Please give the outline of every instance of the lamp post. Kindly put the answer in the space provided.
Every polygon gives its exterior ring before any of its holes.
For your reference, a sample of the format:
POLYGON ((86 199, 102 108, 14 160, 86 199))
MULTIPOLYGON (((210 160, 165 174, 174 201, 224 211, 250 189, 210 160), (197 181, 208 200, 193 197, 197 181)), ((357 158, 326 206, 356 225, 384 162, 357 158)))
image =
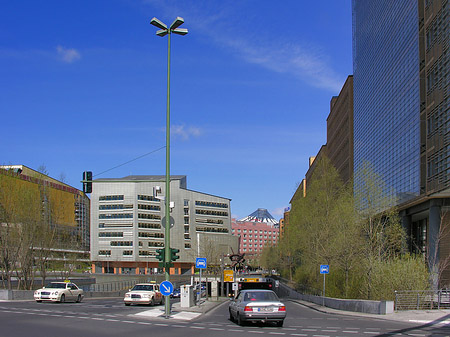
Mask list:
MULTIPOLYGON (((161 37, 168 35, 168 46, 167 69, 167 87, 166 120, 166 165, 165 188, 166 189, 165 196, 165 264, 165 280, 169 282, 171 256, 170 243, 170 58, 171 36, 172 33, 179 35, 186 35, 189 30, 182 28, 178 28, 184 23, 184 19, 178 16, 169 27, 158 19, 154 17, 149 23, 160 29, 155 34, 161 37)), ((165 315, 167 319, 170 314, 170 296, 166 296, 165 307, 165 315)))

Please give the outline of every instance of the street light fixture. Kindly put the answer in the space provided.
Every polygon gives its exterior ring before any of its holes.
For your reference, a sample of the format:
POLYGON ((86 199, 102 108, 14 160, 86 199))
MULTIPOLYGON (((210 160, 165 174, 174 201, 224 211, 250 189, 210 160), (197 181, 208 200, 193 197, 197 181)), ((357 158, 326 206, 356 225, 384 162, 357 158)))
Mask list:
MULTIPOLYGON (((155 33, 161 37, 168 35, 168 47, 167 70, 167 99, 166 122, 166 165, 165 188, 166 189, 165 196, 165 263, 166 261, 165 270, 165 280, 169 282, 171 256, 170 243, 170 57, 171 35, 173 33, 179 35, 185 35, 188 33, 188 29, 177 28, 184 23, 184 19, 178 16, 169 27, 161 21, 155 17, 151 19, 150 24, 160 29, 155 33)), ((165 315, 167 319, 170 314, 170 297, 166 295, 165 308, 165 315)))

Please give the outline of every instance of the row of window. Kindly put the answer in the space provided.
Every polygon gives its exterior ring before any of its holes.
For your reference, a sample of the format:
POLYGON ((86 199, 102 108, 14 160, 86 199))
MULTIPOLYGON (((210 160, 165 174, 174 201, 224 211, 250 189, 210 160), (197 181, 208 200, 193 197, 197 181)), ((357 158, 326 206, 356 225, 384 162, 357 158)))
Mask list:
POLYGON ((124 209, 132 209, 134 205, 130 204, 125 205, 121 204, 107 204, 105 205, 101 205, 99 206, 99 210, 107 210, 124 209))
POLYGON ((159 229, 161 228, 161 224, 157 223, 138 223, 138 228, 142 228, 155 229, 159 229))
POLYGON ((195 201, 195 205, 198 206, 214 207, 223 208, 228 208, 228 204, 224 203, 213 202, 205 201, 195 201))
POLYGON ((105 214, 99 214, 99 219, 120 219, 129 218, 133 218, 133 214, 131 213, 109 213, 105 214))
POLYGON ((196 223, 200 223, 215 224, 222 224, 225 222, 221 219, 208 219, 196 218, 196 223))
POLYGON ((138 200, 149 201, 151 201, 160 202, 161 200, 154 197, 155 196, 147 195, 138 195, 138 200))
POLYGON ((228 229, 226 228, 208 227, 196 227, 196 231, 201 232, 211 232, 224 233, 228 233, 228 229))
POLYGON ((138 218, 143 219, 153 219, 160 220, 161 218, 161 216, 160 215, 152 214, 147 214, 139 213, 138 216, 138 218))
POLYGON ((151 210, 156 211, 160 211, 161 209, 161 207, 157 205, 138 204, 138 209, 151 210))
POLYGON ((111 224, 99 223, 98 227, 101 228, 120 228, 129 227, 133 227, 133 225, 132 223, 128 224, 111 224))
POLYGON ((149 232, 151 233, 145 232, 139 232, 138 234, 140 238, 150 238, 148 237, 155 238, 164 238, 164 234, 163 233, 155 232, 149 232))
POLYGON ((110 195, 108 196, 101 196, 99 197, 99 201, 109 201, 124 200, 124 195, 110 195))
POLYGON ((123 237, 123 232, 99 232, 99 237, 123 237))
POLYGON ((196 214, 207 215, 225 216, 228 216, 228 212, 224 211, 216 211, 210 210, 196 209, 196 214))
POLYGON ((112 246, 133 246, 133 241, 111 241, 110 244, 112 246))

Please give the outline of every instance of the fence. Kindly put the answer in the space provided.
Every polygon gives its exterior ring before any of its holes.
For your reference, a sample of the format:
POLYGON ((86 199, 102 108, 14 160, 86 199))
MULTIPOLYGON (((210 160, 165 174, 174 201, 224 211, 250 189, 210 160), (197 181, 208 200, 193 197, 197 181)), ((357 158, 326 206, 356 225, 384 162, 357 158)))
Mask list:
POLYGON ((430 291, 425 290, 423 291, 395 291, 395 302, 394 309, 395 311, 408 310, 418 310, 441 309, 446 309, 450 308, 450 290, 440 290, 436 291, 428 290, 430 291))
POLYGON ((79 286, 85 291, 96 292, 111 292, 124 290, 132 288, 136 283, 139 283, 139 280, 133 279, 134 280, 115 281, 117 282, 102 283, 79 286))

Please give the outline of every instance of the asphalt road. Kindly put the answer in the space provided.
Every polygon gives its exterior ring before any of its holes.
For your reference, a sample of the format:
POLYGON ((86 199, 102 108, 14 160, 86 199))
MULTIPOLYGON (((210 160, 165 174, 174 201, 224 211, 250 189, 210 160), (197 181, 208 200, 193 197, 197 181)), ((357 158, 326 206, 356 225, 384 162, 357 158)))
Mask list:
POLYGON ((137 306, 125 307, 119 298, 113 299, 86 299, 81 303, 36 303, 31 301, 11 302, 0 302, 0 337, 50 337, 54 336, 73 337, 127 336, 132 337, 148 336, 167 337, 184 337, 193 336, 198 337, 289 336, 321 337, 350 336, 450 336, 450 327, 443 325, 422 325, 415 323, 392 321, 374 318, 350 316, 320 312, 293 302, 286 301, 287 317, 282 328, 269 325, 249 324, 241 327, 228 320, 228 302, 224 303, 203 315, 180 312, 172 318, 159 317, 163 312, 164 306, 137 306))

